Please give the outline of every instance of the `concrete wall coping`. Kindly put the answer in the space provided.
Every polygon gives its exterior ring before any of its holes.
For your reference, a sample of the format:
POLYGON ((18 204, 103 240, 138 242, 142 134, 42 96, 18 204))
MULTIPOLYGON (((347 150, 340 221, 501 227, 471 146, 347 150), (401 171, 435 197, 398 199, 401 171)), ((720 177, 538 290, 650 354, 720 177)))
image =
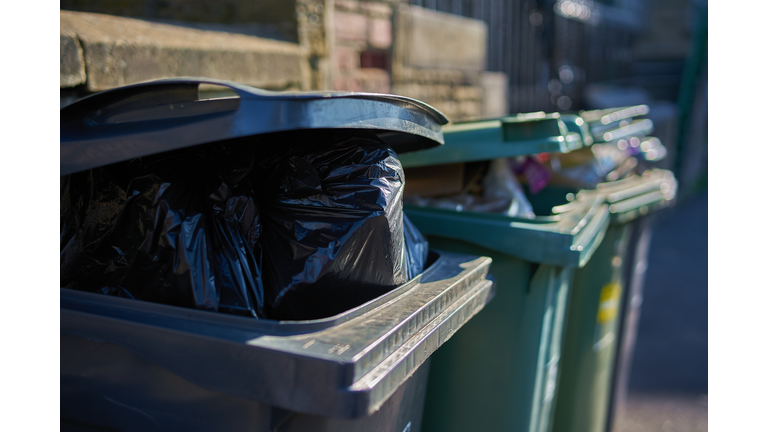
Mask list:
POLYGON ((85 84, 88 91, 98 91, 156 78, 185 76, 200 76, 235 81, 250 85, 275 89, 288 88, 305 89, 308 85, 308 66, 305 50, 297 44, 232 33, 202 30, 135 19, 100 14, 60 11, 60 84, 62 88, 85 84))

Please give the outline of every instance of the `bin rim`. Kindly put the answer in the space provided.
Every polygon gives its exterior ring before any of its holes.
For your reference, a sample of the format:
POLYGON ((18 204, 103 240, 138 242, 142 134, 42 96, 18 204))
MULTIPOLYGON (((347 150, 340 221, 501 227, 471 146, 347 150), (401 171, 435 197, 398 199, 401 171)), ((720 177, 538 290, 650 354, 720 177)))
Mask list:
POLYGON ((564 205, 553 207, 553 216, 538 216, 532 219, 476 212, 459 212, 451 210, 404 204, 404 210, 408 217, 419 229, 422 234, 462 241, 534 263, 576 268, 584 267, 601 242, 609 225, 609 210, 602 194, 587 194, 564 205))
POLYGON ((594 140, 590 130, 589 123, 579 116, 574 114, 561 114, 561 118, 570 132, 579 134, 584 148, 590 146, 594 143, 594 140))
POLYGON ((206 78, 185 77, 156 80, 133 84, 90 95, 60 110, 60 176, 167 151, 236 138, 299 130, 340 129, 373 130, 399 154, 440 145, 444 142, 441 127, 449 121, 440 111, 422 101, 398 95, 355 92, 273 92, 227 81, 206 78), (234 92, 236 96, 206 99, 199 96, 200 85, 223 86, 234 92))

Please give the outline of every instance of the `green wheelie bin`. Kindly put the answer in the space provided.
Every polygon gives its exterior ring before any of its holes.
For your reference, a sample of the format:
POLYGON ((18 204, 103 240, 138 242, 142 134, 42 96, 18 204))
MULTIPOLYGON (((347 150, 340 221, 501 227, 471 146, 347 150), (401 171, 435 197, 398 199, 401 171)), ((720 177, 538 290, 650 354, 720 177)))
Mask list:
POLYGON ((643 257, 636 253, 629 257, 636 246, 634 231, 641 230, 640 219, 673 202, 677 183, 670 171, 653 170, 623 180, 600 184, 596 190, 578 192, 582 195, 603 194, 609 206, 610 226, 602 242, 587 265, 575 271, 562 353, 562 364, 553 427, 553 431, 604 431, 608 420, 617 350, 623 338, 622 323, 626 314, 627 300, 633 297, 623 294, 628 284, 627 272, 643 257))
MULTIPOLYGON (((566 201, 563 194, 561 205, 538 212, 534 218, 406 205, 405 211, 409 218, 429 240, 431 246, 440 250, 477 254, 492 257, 491 272, 497 280, 496 298, 432 357, 422 431, 549 431, 556 388, 561 346, 568 301, 574 270, 586 265, 601 243, 609 224, 609 212, 601 194, 582 195, 570 202, 566 201)), ((443 128, 445 145, 439 148, 402 155, 401 161, 411 180, 418 177, 418 171, 429 169, 438 173, 450 172, 452 164, 465 163, 467 177, 471 176, 471 164, 494 159, 541 153, 560 153, 578 149, 583 143, 578 133, 570 132, 558 114, 536 114, 460 124, 443 128)))
MULTIPOLYGON (((629 350, 634 340, 632 326, 627 324, 632 316, 631 310, 640 306, 632 301, 638 288, 633 275, 644 262, 647 254, 647 240, 649 233, 648 218, 653 212, 673 204, 677 185, 673 174, 667 170, 648 169, 641 173, 629 174, 622 179, 600 183, 590 190, 573 190, 568 197, 576 200, 599 194, 609 206, 610 226, 602 242, 587 265, 575 271, 566 326, 552 431, 574 431, 601 432, 609 430, 611 413, 618 390, 616 364, 627 363, 616 359, 629 350), (625 293, 627 286, 631 292, 625 293)), ((594 137, 594 141, 631 149, 637 158, 651 163, 663 157, 665 148, 655 138, 643 137, 652 127, 649 120, 633 120, 633 116, 647 114, 647 110, 640 106, 584 113, 584 118, 592 120, 585 129, 589 132, 590 126, 599 131, 594 137)))

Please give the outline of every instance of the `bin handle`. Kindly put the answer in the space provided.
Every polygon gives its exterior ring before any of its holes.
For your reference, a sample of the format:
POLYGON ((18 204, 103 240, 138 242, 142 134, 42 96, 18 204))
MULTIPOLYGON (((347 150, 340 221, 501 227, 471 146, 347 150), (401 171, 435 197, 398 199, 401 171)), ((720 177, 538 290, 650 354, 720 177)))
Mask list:
POLYGON ((222 86, 233 90, 240 99, 248 98, 252 99, 260 97, 257 93, 264 93, 263 97, 267 97, 271 92, 250 88, 226 81, 197 78, 174 78, 141 83, 101 92, 85 98, 61 110, 61 122, 89 117, 106 115, 120 111, 148 108, 161 105, 180 104, 199 101, 199 88, 201 84, 208 84, 222 86))

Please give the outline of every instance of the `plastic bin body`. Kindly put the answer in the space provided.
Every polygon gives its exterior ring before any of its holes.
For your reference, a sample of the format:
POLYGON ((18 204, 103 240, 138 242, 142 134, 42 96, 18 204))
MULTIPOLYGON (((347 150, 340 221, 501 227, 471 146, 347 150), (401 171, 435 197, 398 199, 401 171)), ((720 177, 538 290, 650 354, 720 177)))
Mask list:
POLYGON ((621 260, 626 254, 630 225, 610 226, 603 241, 590 262, 582 269, 575 272, 563 347, 561 373, 552 431, 603 431, 607 412, 609 391, 612 375, 612 369, 618 335, 618 324, 624 284, 620 274, 624 264, 621 260), (574 428, 578 425, 584 428, 574 428))
POLYGON ((325 416, 291 412, 256 401, 206 389, 118 345, 70 336, 62 335, 61 397, 62 431, 92 430, 103 427, 108 430, 163 431, 177 430, 182 431, 229 431, 244 430, 267 431, 403 431, 410 425, 412 431, 420 429, 429 363, 429 359, 372 415, 354 419, 333 418, 325 416), (87 380, 79 377, 86 370, 89 375, 87 380))
POLYGON ((424 431, 490 430, 503 431, 528 430, 545 431, 550 417, 556 382, 563 322, 572 272, 570 268, 535 264, 506 255, 445 240, 438 240, 430 235, 429 239, 448 249, 481 250, 494 260, 493 272, 501 287, 492 304, 458 335, 441 348, 441 352, 434 357, 429 385, 429 399, 425 409, 427 420, 424 431))
POLYGON ((580 192, 584 194, 600 193, 606 196, 611 214, 611 223, 604 239, 587 265, 575 271, 563 347, 562 364, 552 431, 569 431, 604 432, 608 423, 616 381, 615 364, 618 349, 629 340, 630 346, 622 350, 631 352, 635 334, 627 335, 628 319, 636 320, 638 301, 631 302, 642 283, 632 283, 639 264, 647 261, 647 242, 639 240, 650 235, 646 216, 659 209, 671 205, 675 196, 676 182, 670 171, 652 170, 642 175, 615 182, 601 184, 596 191, 580 192), (629 295, 625 292, 629 286, 629 295))
POLYGON ((556 209, 557 215, 530 220, 478 213, 460 213, 437 209, 406 207, 406 214, 435 247, 462 253, 480 253, 493 258, 491 270, 497 282, 496 296, 490 305, 432 357, 423 431, 440 431, 493 430, 498 431, 545 431, 549 428, 556 388, 563 328, 573 270, 587 263, 608 227, 608 212, 599 195, 556 209))

